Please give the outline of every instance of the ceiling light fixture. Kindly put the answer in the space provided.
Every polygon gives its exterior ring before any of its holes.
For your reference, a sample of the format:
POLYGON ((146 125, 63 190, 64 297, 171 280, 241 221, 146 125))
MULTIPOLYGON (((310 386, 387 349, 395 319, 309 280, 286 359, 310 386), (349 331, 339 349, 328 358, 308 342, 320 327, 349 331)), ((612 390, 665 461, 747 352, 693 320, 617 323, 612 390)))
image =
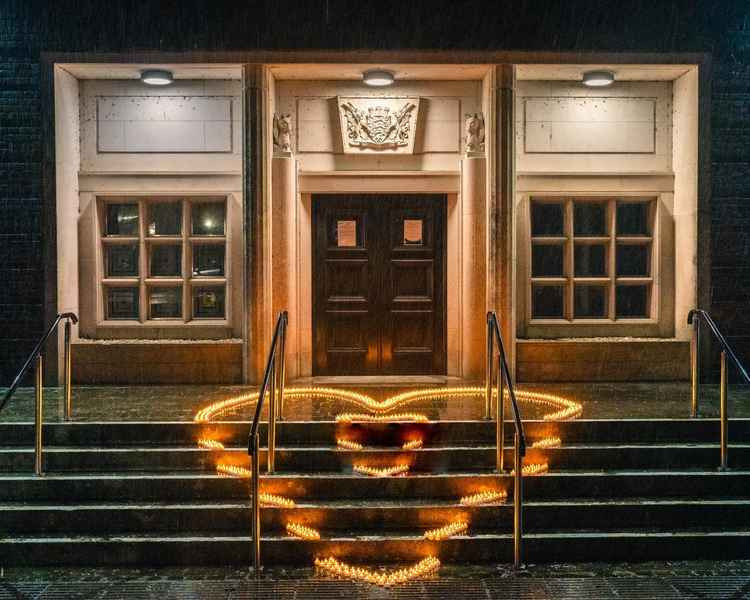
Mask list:
POLYGON ((141 72, 140 78, 143 83, 150 85, 155 85, 160 86, 171 84, 173 81, 173 74, 171 71, 160 69, 149 69, 141 72))
POLYGON ((591 87, 602 87, 611 85, 614 81, 614 74, 612 71, 602 70, 594 70, 594 71, 583 72, 582 83, 585 85, 591 87))
POLYGON ((377 87, 381 87, 390 85, 394 83, 394 75, 392 72, 385 70, 380 70, 376 69, 363 72, 363 82, 367 85, 377 87))

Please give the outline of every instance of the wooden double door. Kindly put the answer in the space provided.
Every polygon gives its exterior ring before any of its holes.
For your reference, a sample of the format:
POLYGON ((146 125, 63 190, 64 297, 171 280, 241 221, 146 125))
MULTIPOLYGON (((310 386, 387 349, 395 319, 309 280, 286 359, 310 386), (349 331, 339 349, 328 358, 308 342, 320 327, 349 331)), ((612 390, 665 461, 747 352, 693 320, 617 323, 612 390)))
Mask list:
POLYGON ((313 195, 313 375, 446 374, 445 266, 446 240, 446 195, 407 194, 403 195, 313 195))

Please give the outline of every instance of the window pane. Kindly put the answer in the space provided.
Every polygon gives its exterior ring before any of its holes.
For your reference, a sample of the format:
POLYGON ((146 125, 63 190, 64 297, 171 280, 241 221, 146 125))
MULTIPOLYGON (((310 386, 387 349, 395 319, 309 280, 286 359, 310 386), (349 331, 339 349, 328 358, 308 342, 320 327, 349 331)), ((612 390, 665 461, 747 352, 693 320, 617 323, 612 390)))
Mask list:
POLYGON ((106 257, 106 269, 107 277, 131 277, 138 276, 138 246, 134 244, 118 245, 107 246, 105 251, 106 257))
POLYGON ((616 292, 616 317, 649 317, 648 300, 648 285, 618 285, 616 292))
POLYGON ((603 277, 607 275, 607 258, 606 246, 603 244, 576 244, 574 250, 574 272, 576 277, 603 277))
POLYGON ((532 318, 562 318, 564 310, 563 293, 563 286, 535 285, 532 288, 532 318))
POLYGON ((531 206, 531 236, 564 236, 564 226, 563 205, 560 203, 545 203, 533 202, 531 206))
POLYGON ((148 209, 149 218, 148 223, 148 235, 152 236, 169 235, 180 235, 182 226, 182 205, 178 202, 172 203, 152 203, 148 209))
POLYGON ((403 219, 403 245, 423 245, 423 219, 403 219))
POLYGON ((180 276, 182 272, 182 247, 179 245, 160 245, 152 245, 150 249, 151 258, 150 263, 150 275, 155 277, 170 276, 180 276))
POLYGON ((137 287, 129 288, 106 288, 106 318, 114 320, 124 320, 122 319, 134 320, 138 320, 139 304, 139 291, 137 287))
POLYGON ((574 235, 579 236, 603 236, 607 235, 606 220, 606 205, 602 203, 586 202, 576 202, 574 205, 574 235))
POLYGON ((138 209, 138 204, 108 204, 106 207, 106 235, 132 236, 139 236, 138 209))
POLYGON ((650 272, 650 245, 617 244, 616 253, 616 269, 618 277, 636 277, 640 276, 645 277, 649 276, 650 272))
POLYGON ((225 231, 225 207, 224 203, 212 202, 214 203, 201 203, 192 205, 192 234, 204 236, 217 235, 224 235, 225 231))
POLYGON ((576 285, 574 291, 574 318, 602 318, 606 316, 607 311, 606 288, 603 286, 587 285, 576 285))
POLYGON ((194 318, 224 318, 225 314, 225 288, 216 286, 218 287, 196 287, 193 292, 193 314, 194 318))
POLYGON ((341 219, 328 218, 326 226, 327 228, 327 243, 329 247, 342 248, 346 248, 361 247, 365 246, 365 224, 363 218, 355 216, 348 217, 341 219))
POLYGON ((532 247, 532 277, 563 277, 563 266, 564 246, 561 244, 534 244, 532 247))
POLYGON ((170 318, 181 318, 182 314, 182 287, 155 287, 149 289, 149 319, 170 318))
POLYGON ((628 203, 618 202, 616 218, 617 224, 617 235, 624 236, 646 236, 650 235, 649 211, 650 207, 648 203, 628 203))
POLYGON ((225 249, 224 245, 213 245, 197 244, 193 246, 193 276, 224 276, 225 272, 224 266, 225 258, 225 249))

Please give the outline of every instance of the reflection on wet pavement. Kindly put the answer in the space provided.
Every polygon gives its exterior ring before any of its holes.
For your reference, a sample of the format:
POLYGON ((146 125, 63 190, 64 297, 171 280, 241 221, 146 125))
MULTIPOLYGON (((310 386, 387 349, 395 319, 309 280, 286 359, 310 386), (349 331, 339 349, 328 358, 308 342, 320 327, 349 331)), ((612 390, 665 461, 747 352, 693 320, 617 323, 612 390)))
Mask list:
MULTIPOLYGON (((180 386, 99 386, 75 387, 73 393, 74 421, 191 421, 198 410, 210 403, 256 390, 254 386, 184 385, 180 386)), ((517 389, 550 393, 583 403, 583 419, 652 418, 684 418, 688 416, 690 391, 688 383, 608 383, 580 384, 521 384, 517 389)), ((474 398, 458 397, 409 403, 409 410, 424 412, 430 419, 461 420, 482 418, 484 400, 478 396, 474 398)), ((285 415, 289 420, 332 420, 338 412, 350 411, 353 405, 329 399, 301 399, 290 399, 286 404, 285 415)), ((0 422, 32 421, 34 412, 32 388, 21 388, 0 415, 0 422)), ((336 386, 361 392, 379 401, 401 392, 420 387, 440 387, 435 384, 422 386, 409 385, 365 386, 348 385, 336 386)), ((730 417, 750 417, 750 386, 730 386, 730 417)), ((45 393, 45 421, 50 422, 62 421, 62 396, 60 388, 46 388, 45 393)), ((703 385, 701 401, 701 416, 718 417, 718 390, 716 385, 703 385)), ((226 420, 248 420, 253 405, 246 405, 234 414, 224 415, 226 420)), ((542 410, 527 403, 521 407, 525 419, 539 418, 542 410)))

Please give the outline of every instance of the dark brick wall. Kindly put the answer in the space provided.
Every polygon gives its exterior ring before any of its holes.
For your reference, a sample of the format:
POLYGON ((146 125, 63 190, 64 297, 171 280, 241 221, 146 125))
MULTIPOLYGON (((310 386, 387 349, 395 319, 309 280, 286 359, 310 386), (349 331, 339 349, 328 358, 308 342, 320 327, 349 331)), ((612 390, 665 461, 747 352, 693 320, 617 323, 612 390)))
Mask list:
POLYGON ((235 2, 184 0, 134 0, 130 2, 78 0, 0 0, 0 383, 6 383, 41 330, 43 321, 42 184, 42 133, 40 52, 96 52, 285 49, 483 49, 580 51, 707 52, 713 53, 711 177, 713 198, 711 204, 712 278, 711 309, 745 356, 750 358, 750 131, 750 6, 746 0, 626 0, 510 1, 411 0, 358 2, 354 0, 276 0, 235 2))
POLYGON ((43 324, 42 312, 43 294, 41 210, 41 157, 40 68, 38 58, 39 32, 30 20, 24 18, 12 7, 0 2, 0 385, 5 385, 33 345, 33 338, 40 335, 43 324))
POLYGON ((711 309, 719 325, 727 334, 746 364, 750 361, 750 66, 747 59, 747 49, 750 44, 750 27, 743 32, 733 32, 737 51, 745 49, 744 60, 735 62, 731 53, 715 65, 712 86, 712 137, 711 160, 712 182, 711 217, 712 260, 711 269, 711 309))

